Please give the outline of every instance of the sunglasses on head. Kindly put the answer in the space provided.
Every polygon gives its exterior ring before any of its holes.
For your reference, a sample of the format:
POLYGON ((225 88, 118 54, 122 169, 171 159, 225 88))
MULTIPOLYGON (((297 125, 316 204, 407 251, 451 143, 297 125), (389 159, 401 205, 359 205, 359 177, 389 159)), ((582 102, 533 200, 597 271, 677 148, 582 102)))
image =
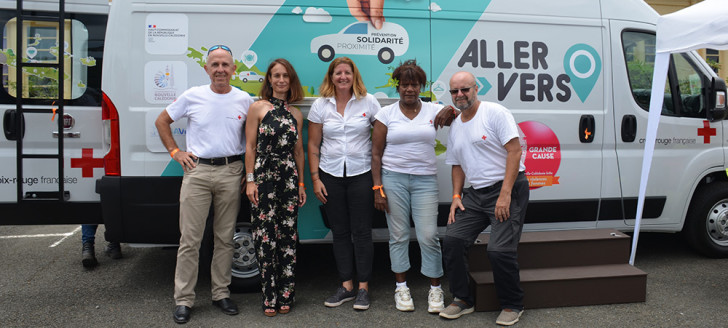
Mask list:
POLYGON ((215 45, 211 47, 210 47, 208 51, 208 55, 213 51, 218 49, 222 49, 230 53, 232 57, 232 52, 230 48, 224 45, 215 45))
POLYGON ((451 89, 448 91, 452 94, 450 95, 456 95, 459 93, 457 92, 462 92, 464 94, 469 93, 471 89, 475 87, 475 85, 472 85, 474 86, 468 87, 455 89, 451 89))

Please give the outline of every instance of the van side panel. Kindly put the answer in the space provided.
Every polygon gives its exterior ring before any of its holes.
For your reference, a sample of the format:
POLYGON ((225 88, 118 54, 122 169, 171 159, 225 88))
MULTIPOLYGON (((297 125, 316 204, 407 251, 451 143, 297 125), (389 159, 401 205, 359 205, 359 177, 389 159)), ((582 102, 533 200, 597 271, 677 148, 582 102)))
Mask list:
MULTIPOLYGON (((605 116, 608 110, 604 100, 604 63, 601 20, 597 18, 559 18, 543 15, 523 15, 496 13, 500 11, 514 12, 513 8, 502 2, 493 1, 470 29, 462 27, 468 24, 454 12, 435 12, 432 19, 433 43, 456 33, 459 28, 468 32, 457 39, 460 43, 454 53, 433 52, 433 63, 446 63, 442 70, 435 75, 436 82, 446 86, 451 75, 460 70, 466 70, 475 74, 479 89, 478 97, 483 100, 501 103, 512 111, 524 135, 526 143, 525 155, 526 173, 531 185, 531 200, 526 222, 536 224, 563 222, 579 226, 595 226, 601 193, 602 147, 605 137, 613 134, 604 132, 605 116), (580 122, 588 117, 593 124, 587 141, 580 141, 580 122), (500 34, 494 31, 509 31, 500 34)), ((449 179, 449 172, 441 172, 445 179, 449 179)), ((452 102, 448 94, 445 103, 452 102)))

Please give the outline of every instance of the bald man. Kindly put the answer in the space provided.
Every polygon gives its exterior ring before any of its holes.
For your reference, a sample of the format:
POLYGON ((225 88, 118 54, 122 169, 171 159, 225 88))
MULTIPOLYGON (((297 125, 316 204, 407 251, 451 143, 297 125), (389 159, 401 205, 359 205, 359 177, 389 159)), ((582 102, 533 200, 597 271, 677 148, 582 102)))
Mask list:
POLYGON ((443 251, 446 273, 450 280, 450 289, 455 300, 439 315, 445 318, 454 319, 473 312, 474 298, 470 291, 466 260, 466 252, 481 232, 490 225, 491 231, 488 247, 488 256, 492 267, 496 291, 502 310, 496 321, 500 325, 514 325, 523 313, 523 291, 520 286, 519 266, 517 260, 517 247, 521 234, 529 197, 529 188, 521 155, 519 131, 512 114, 504 107, 498 104, 477 100, 478 85, 470 72, 458 72, 450 79, 450 91, 454 105, 461 110, 461 114, 452 122, 447 146, 446 163, 452 166, 453 199, 449 215, 446 235, 443 241, 443 251), (463 190, 465 179, 472 185, 463 190))
POLYGON ((238 308, 230 298, 231 267, 233 251, 232 238, 240 206, 243 165, 244 139, 243 129, 249 106, 254 101, 247 93, 232 87, 230 81, 236 70, 230 48, 221 44, 210 47, 204 68, 210 79, 210 84, 190 88, 182 94, 159 115, 155 123, 162 142, 174 160, 180 164, 185 171, 180 192, 180 217, 179 222, 181 235, 176 267, 174 296, 176 305, 173 315, 174 321, 181 324, 189 321, 191 310, 195 301, 195 286, 198 278, 199 250, 211 204, 214 205, 213 231, 214 237, 214 250, 211 267, 212 303, 228 315, 238 314, 238 308), (172 135, 170 124, 184 117, 187 118, 186 140, 187 150, 183 151, 179 149, 172 135))

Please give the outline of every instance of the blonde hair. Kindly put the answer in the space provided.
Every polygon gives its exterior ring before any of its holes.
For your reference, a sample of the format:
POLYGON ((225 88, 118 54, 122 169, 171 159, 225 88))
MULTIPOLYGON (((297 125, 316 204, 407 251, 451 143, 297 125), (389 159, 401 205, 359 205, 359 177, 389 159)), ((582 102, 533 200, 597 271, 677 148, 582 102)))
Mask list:
POLYGON ((353 79, 352 91, 357 100, 367 95, 367 90, 362 80, 361 75, 357 67, 351 59, 347 57, 340 57, 333 60, 329 66, 319 91, 320 96, 325 97, 331 97, 335 96, 335 87, 332 80, 332 77, 335 67, 341 64, 348 64, 352 69, 353 79))

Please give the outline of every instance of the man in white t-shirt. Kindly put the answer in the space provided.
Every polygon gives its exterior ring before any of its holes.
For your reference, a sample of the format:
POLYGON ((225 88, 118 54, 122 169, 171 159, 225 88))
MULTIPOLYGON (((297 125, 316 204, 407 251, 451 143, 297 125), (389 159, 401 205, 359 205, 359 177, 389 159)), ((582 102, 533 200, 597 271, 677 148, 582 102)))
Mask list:
POLYGON ((213 231, 214 237, 214 250, 211 267, 212 303, 228 315, 238 314, 238 308, 230 298, 231 267, 233 252, 232 238, 240 206, 243 165, 244 139, 243 129, 248 110, 253 100, 247 93, 231 86, 230 80, 236 70, 231 51, 227 46, 217 45, 210 48, 204 68, 211 80, 210 84, 190 88, 182 94, 159 115, 155 123, 163 143, 172 158, 180 164, 185 171, 180 192, 180 229, 181 235, 177 257, 174 297, 176 305, 173 317, 176 323, 185 323, 189 321, 191 309, 195 300, 195 287, 198 276, 199 250, 211 204, 214 205, 213 231), (184 117, 188 120, 186 132, 187 151, 179 150, 171 132, 170 124, 184 117))
POLYGON ((454 319, 473 311, 474 298, 470 291, 467 267, 465 260, 467 251, 480 233, 490 224, 491 232, 487 250, 493 273, 496 291, 502 310, 496 321, 499 325, 512 325, 518 321, 523 312, 523 291, 520 286, 519 266, 517 260, 517 248, 521 234, 529 196, 529 185, 524 173, 525 167, 521 159, 521 151, 518 128, 512 115, 506 108, 498 104, 478 101, 477 96, 478 88, 474 76, 467 72, 457 72, 450 80, 450 91, 454 104, 463 112, 452 122, 447 146, 446 163, 452 165, 453 199, 448 219, 447 231, 443 243, 443 256, 447 275, 450 280, 450 289, 454 297, 453 303, 440 313, 442 317, 454 319), (466 179, 471 186, 463 190, 466 179))

